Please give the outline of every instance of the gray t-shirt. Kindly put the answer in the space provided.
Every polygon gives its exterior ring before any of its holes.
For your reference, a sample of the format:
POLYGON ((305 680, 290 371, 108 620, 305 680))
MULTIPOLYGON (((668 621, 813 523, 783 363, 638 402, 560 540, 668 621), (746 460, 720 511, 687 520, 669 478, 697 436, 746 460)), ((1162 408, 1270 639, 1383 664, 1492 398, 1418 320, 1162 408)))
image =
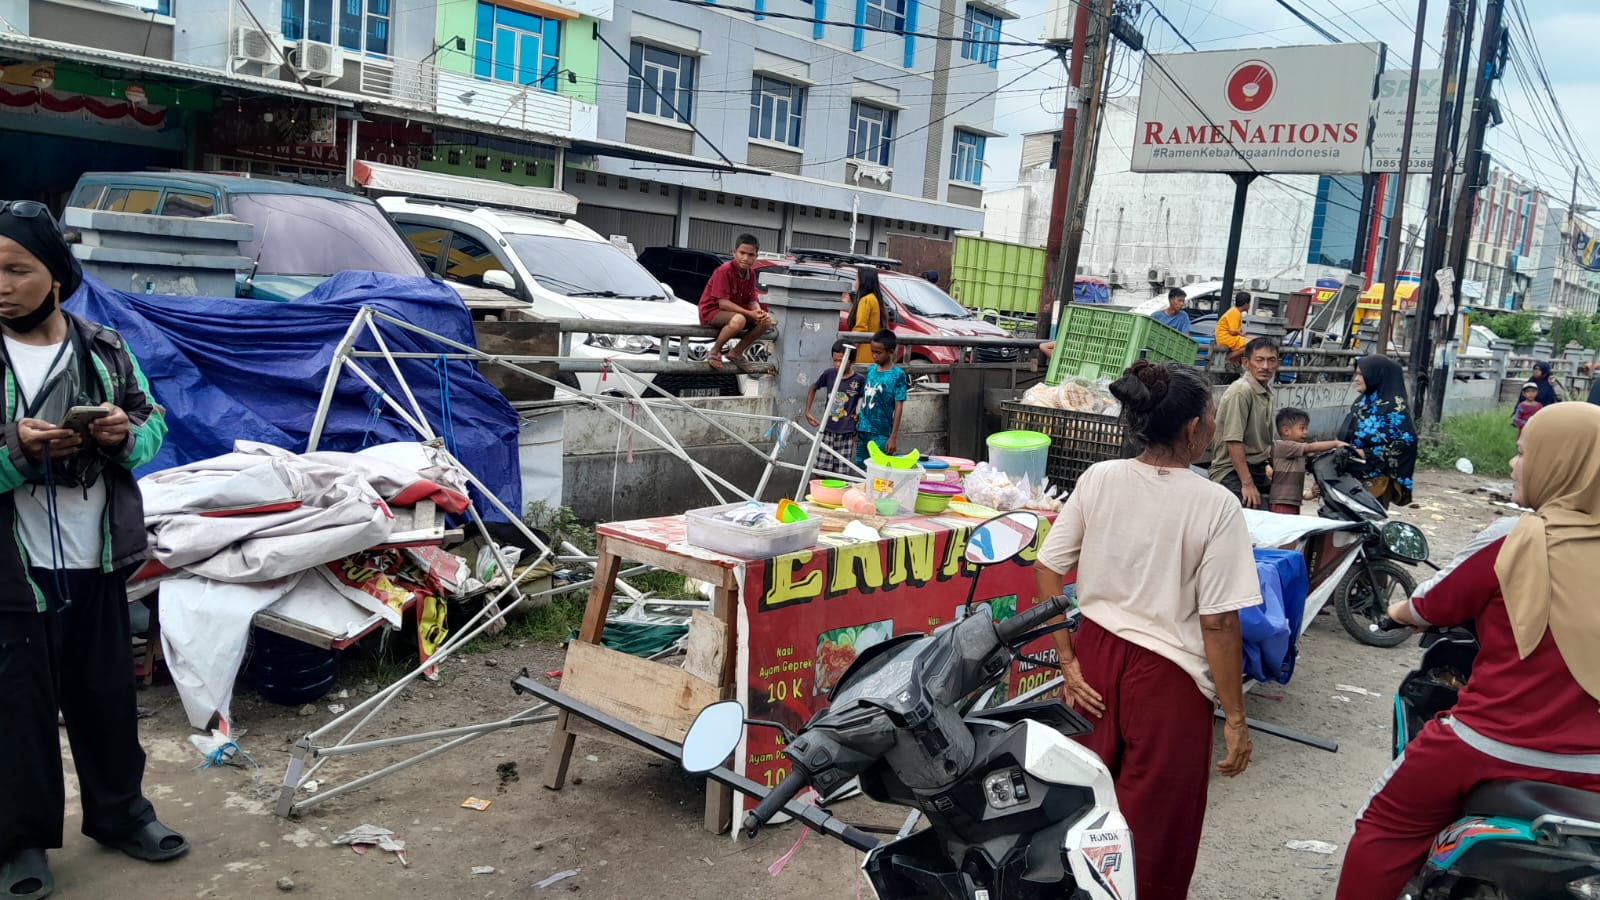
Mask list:
MULTIPOLYGON (((104 547, 104 515, 108 497, 103 477, 87 488, 54 486, 56 517, 59 524, 60 550, 52 548, 53 530, 48 506, 51 487, 37 483, 25 483, 14 489, 17 529, 31 565, 48 568, 79 569, 100 569, 104 547)), ((3 338, 18 390, 18 401, 13 422, 27 417, 25 408, 31 400, 36 408, 33 418, 58 423, 76 399, 71 396, 38 398, 38 393, 56 375, 71 371, 75 355, 70 342, 41 346, 25 344, 7 336, 3 338)))

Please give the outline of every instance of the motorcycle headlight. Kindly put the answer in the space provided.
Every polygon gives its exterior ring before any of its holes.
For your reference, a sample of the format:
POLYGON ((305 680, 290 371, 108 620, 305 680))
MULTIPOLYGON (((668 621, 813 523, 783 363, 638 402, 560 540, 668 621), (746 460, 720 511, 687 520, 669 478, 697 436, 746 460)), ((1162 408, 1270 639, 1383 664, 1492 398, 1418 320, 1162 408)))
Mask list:
POLYGON ((654 338, 638 335, 624 335, 590 334, 584 343, 597 348, 633 354, 651 353, 657 351, 659 346, 654 338))
POLYGON ((1586 900, 1600 900, 1600 876, 1591 876, 1571 882, 1567 886, 1568 891, 1572 896, 1586 900))

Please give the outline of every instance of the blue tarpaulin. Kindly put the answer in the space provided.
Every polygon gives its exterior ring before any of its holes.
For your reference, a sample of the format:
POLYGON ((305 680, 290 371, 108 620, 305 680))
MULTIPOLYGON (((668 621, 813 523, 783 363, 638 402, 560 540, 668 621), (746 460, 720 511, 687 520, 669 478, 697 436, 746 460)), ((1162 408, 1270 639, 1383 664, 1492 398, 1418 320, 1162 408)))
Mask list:
MULTIPOLYGON (((184 297, 122 293, 88 277, 65 306, 70 312, 117 330, 129 344, 151 384, 156 401, 166 407, 169 433, 160 453, 137 475, 230 453, 236 440, 256 441, 304 452, 333 354, 363 305, 464 345, 476 346, 471 317, 458 295, 446 285, 425 279, 366 272, 342 272, 293 303, 234 298, 184 297)), ((378 328, 392 353, 432 353, 435 358, 398 360, 398 366, 430 425, 462 463, 512 511, 521 511, 521 488, 517 455, 519 419, 509 404, 469 361, 442 361, 436 354, 454 352, 428 337, 380 322, 378 328)), ((355 451, 376 443, 422 439, 390 409, 381 407, 377 393, 348 371, 341 375, 319 444, 321 450, 355 451)), ((356 360, 383 390, 409 412, 411 407, 385 359, 356 360)), ((364 330, 353 349, 378 350, 372 335, 364 330)), ((479 497, 476 505, 485 519, 504 518, 479 497)))
POLYGON ((1297 650, 1297 639, 1309 586, 1304 556, 1296 550, 1256 549, 1254 553, 1264 604, 1240 611, 1241 630, 1244 646, 1244 672, 1247 677, 1260 681, 1288 682, 1292 674, 1297 650))

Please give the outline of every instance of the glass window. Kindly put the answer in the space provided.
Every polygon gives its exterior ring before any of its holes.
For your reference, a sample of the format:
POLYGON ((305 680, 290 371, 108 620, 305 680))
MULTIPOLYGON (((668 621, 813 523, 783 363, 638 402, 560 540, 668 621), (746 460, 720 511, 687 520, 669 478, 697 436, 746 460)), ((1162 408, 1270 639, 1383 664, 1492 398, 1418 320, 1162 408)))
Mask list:
POLYGON ((103 208, 100 202, 105 190, 105 185, 89 184, 78 189, 68 205, 72 207, 95 209, 103 208))
POLYGON ((766 76, 756 75, 753 79, 749 137, 777 142, 796 147, 800 146, 805 90, 799 85, 766 76))
POLYGON ((213 215, 215 211, 215 201, 213 197, 205 194, 173 191, 168 193, 163 203, 161 214, 168 216, 196 218, 213 215))
POLYGON ((905 31, 906 0, 866 0, 864 25, 896 31, 905 31))
POLYGON ((560 69, 560 21, 480 2, 478 6, 474 61, 474 72, 478 77, 525 85, 534 85, 549 91, 557 90, 557 73, 560 69))
POLYGON ((397 223, 400 230, 430 272, 436 272, 438 267, 437 262, 449 233, 446 229, 428 225, 411 223, 397 223))
POLYGON ((634 260, 608 242, 526 233, 509 233, 504 235, 512 250, 534 279, 547 289, 562 295, 647 300, 665 300, 662 284, 634 260))
POLYGON ((881 284, 894 298, 914 313, 925 318, 942 319, 970 319, 973 315, 935 285, 920 278, 897 278, 883 278, 881 284))
POLYGON ((266 275, 300 275, 325 277, 349 269, 421 277, 426 275, 416 255, 375 204, 293 194, 233 194, 229 207, 238 220, 255 225, 254 239, 241 243, 241 256, 259 260, 259 273, 266 275))
POLYGON ((890 162, 896 113, 892 110, 858 101, 852 101, 849 158, 887 166, 890 162))
POLYGON ((483 287, 483 275, 490 270, 504 270, 504 266, 494 255, 487 245, 467 234, 458 231, 453 234, 444 276, 450 280, 483 287))
POLYGON ((634 42, 630 49, 631 68, 628 85, 628 108, 630 112, 687 122, 691 121, 696 57, 652 46, 634 42))
POLYGON ((160 189, 144 189, 112 188, 107 194, 100 208, 111 211, 144 214, 155 214, 161 194, 160 189))
POLYGON ((968 5, 963 32, 962 57, 969 60, 986 63, 992 68, 997 68, 999 55, 999 42, 1001 35, 1001 19, 992 13, 968 5))
POLYGON ((305 40, 334 44, 353 52, 384 56, 390 53, 391 0, 286 0, 282 12, 282 31, 285 38, 292 41, 305 40))
POLYGON ((958 129, 954 132, 949 179, 974 185, 981 185, 984 152, 986 141, 984 136, 958 129))

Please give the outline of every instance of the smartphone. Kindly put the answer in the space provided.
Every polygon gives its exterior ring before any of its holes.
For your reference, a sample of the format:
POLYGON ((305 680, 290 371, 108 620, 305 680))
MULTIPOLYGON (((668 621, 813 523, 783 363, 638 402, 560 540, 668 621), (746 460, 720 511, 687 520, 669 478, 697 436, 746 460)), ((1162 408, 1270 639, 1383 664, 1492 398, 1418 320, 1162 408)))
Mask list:
POLYGON ((90 423, 110 414, 110 410, 100 406, 75 406, 69 410, 60 427, 77 431, 81 433, 87 433, 90 423))

